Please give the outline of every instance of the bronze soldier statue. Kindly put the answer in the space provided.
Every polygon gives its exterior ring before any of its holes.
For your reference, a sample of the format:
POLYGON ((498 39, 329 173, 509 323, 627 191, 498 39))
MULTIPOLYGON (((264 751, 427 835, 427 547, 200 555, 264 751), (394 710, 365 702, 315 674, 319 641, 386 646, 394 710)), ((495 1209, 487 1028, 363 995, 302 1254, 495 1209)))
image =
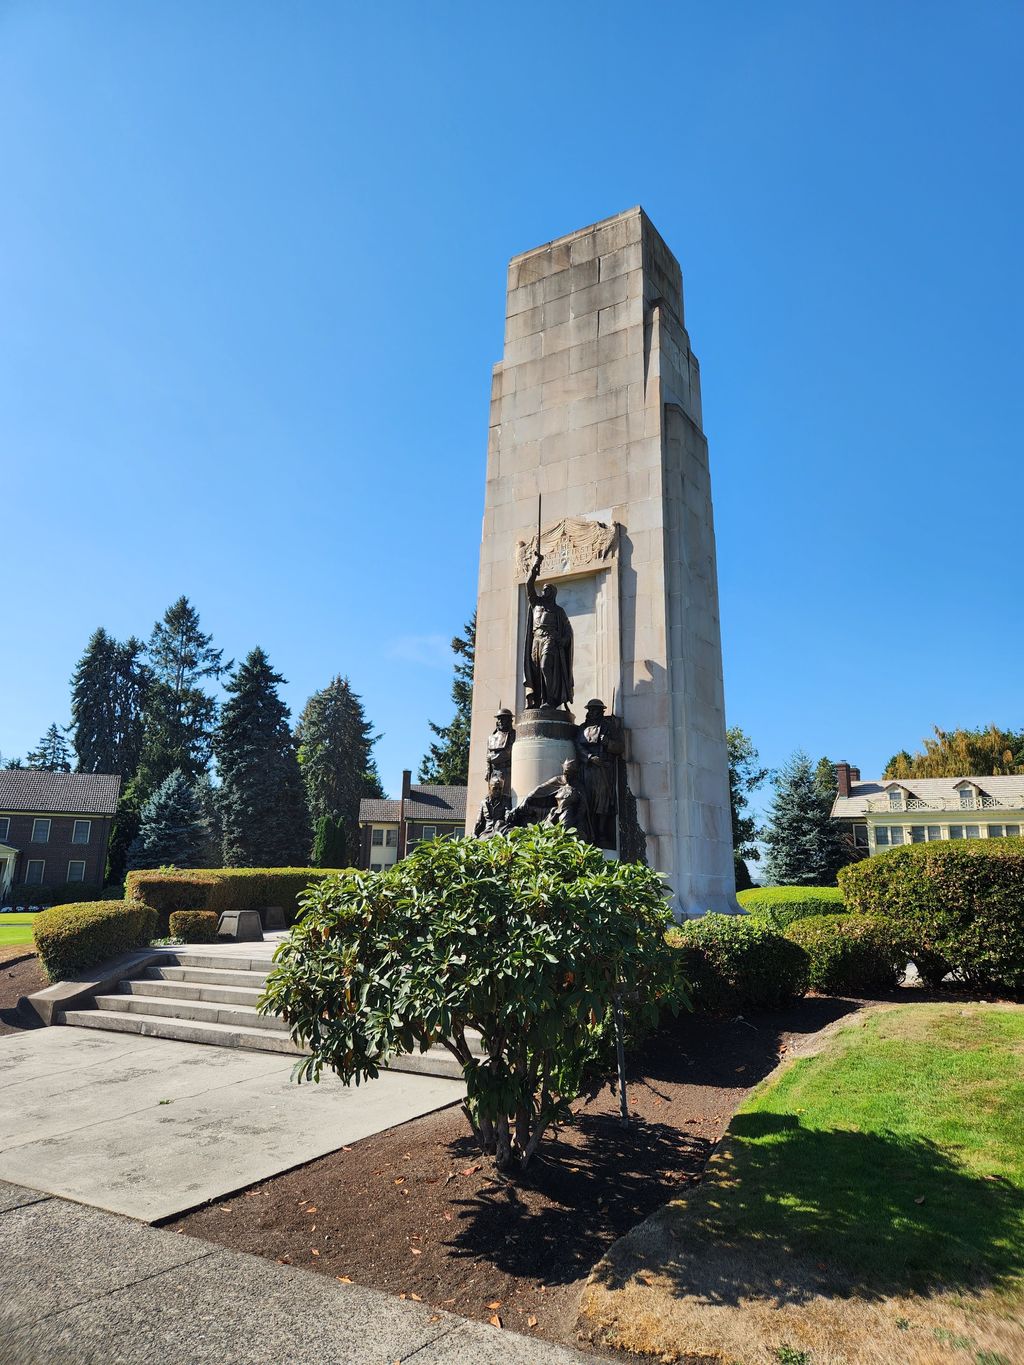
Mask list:
POLYGON ((604 849, 616 848, 615 824, 618 765, 625 748, 620 721, 614 716, 607 716, 604 703, 597 698, 587 702, 585 719, 578 728, 576 740, 594 842, 604 849))
POLYGON ((574 831, 583 839, 591 840, 591 829, 586 794, 580 773, 580 766, 577 759, 571 758, 564 761, 559 775, 542 783, 524 797, 511 814, 510 823, 516 825, 536 823, 559 824, 574 831))
POLYGON ((529 606, 524 663, 525 703, 530 710, 541 706, 556 708, 567 707, 573 698, 573 633, 567 614, 556 602, 557 590, 553 584, 547 584, 539 595, 536 591, 536 582, 543 556, 538 549, 526 585, 529 606))
POLYGON ((493 776, 501 777, 507 789, 510 785, 512 750, 516 734, 513 724, 513 713, 507 708, 501 708, 495 717, 496 725, 487 742, 487 755, 486 778, 488 783, 493 776))
POLYGON ((488 794, 482 802, 474 830, 474 835, 479 838, 485 838, 491 835, 505 833, 509 827, 509 821, 511 810, 509 798, 505 794, 505 784, 500 776, 492 776, 488 783, 488 794))

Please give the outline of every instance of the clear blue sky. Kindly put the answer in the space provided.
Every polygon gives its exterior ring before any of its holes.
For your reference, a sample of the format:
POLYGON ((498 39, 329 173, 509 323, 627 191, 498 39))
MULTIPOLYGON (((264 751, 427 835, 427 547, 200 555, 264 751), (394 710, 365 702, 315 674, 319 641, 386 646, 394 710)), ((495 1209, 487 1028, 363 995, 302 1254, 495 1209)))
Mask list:
POLYGON ((701 360, 716 509, 727 709, 775 766, 796 747, 858 762, 867 774, 938 724, 1023 724, 1020 533, 1023 486, 1022 11, 1018 3, 706 4, 255 3, 5 0, 0 5, 0 460, 3 488, 0 752, 24 755, 51 720, 68 721, 68 678, 91 630, 146 634, 170 601, 185 592, 230 656, 261 644, 284 675, 293 712, 337 671, 349 675, 380 732, 379 767, 390 791, 425 751, 428 718, 449 718, 450 638, 474 607, 491 366, 501 355, 506 260, 511 254, 641 202, 683 264, 690 338, 701 360))

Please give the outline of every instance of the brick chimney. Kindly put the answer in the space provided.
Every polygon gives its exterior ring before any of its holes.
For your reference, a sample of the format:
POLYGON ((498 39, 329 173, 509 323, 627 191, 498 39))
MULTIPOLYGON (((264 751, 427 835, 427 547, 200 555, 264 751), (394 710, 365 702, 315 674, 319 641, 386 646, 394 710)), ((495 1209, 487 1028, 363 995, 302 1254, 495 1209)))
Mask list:
POLYGON ((403 770, 399 813, 398 852, 398 859, 404 858, 406 851, 407 835, 406 824, 406 804, 410 797, 411 791, 411 770, 403 770))
POLYGON ((851 783, 859 783, 861 780, 861 770, 857 767, 851 766, 850 771, 850 777, 851 783))
POLYGON ((850 796, 852 771, 849 763, 845 761, 838 761, 835 765, 838 787, 838 797, 845 798, 850 796))

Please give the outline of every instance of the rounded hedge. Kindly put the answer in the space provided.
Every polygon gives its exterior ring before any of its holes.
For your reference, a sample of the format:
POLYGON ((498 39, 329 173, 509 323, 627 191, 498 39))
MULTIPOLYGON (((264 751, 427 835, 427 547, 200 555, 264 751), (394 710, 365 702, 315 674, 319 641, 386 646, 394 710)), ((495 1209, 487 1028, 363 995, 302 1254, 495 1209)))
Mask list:
POLYGON ((216 941, 219 921, 219 917, 215 912, 202 910, 181 910, 172 912, 169 916, 169 929, 171 937, 178 938, 187 943, 210 943, 216 941))
POLYGON ((208 910, 218 914, 225 911, 260 910, 270 906, 284 907, 288 923, 292 924, 297 917, 299 900, 311 886, 329 877, 350 874, 352 869, 307 868, 259 868, 170 870, 135 870, 127 874, 125 884, 125 900, 142 902, 157 911, 159 934, 166 935, 169 930, 169 914, 179 910, 208 910))
POLYGON ((800 886, 796 887, 759 887, 737 893, 737 900, 747 913, 776 932, 783 933, 789 925, 805 917, 845 912, 841 891, 835 887, 800 886))
POLYGON ((936 985, 949 971, 970 987, 1013 993, 1024 993, 1024 838, 1004 838, 988 840, 945 841, 904 846, 844 868, 838 875, 843 898, 851 912, 883 917, 908 950, 908 954, 925 980, 936 985))
POLYGON ((154 935, 157 917, 153 910, 137 903, 127 902, 95 901, 57 906, 39 913, 33 924, 33 934, 39 958, 50 981, 61 981, 85 971, 121 954, 146 946, 154 935))
POLYGON ((806 917, 792 924, 785 935, 806 952, 809 962, 809 985, 816 991, 831 994, 868 994, 897 987, 905 972, 908 955, 897 941, 889 924, 880 918, 866 915, 828 914, 806 917))
POLYGON ((781 1008, 793 1004, 807 989, 808 958, 801 948, 748 915, 708 914, 671 928, 667 941, 684 953, 683 974, 692 984, 694 1008, 706 1013, 728 1013, 744 1008, 781 1008))

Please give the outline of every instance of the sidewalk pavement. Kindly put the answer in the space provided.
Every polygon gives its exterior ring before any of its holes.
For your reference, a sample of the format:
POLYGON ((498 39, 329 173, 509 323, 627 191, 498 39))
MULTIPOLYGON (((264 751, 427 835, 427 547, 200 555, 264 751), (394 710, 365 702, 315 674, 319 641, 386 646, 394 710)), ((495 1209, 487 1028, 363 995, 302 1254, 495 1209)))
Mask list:
POLYGON ((0 1365, 237 1365, 520 1365, 582 1365, 597 1358, 458 1317, 309 1272, 222 1249, 202 1241, 0 1182, 0 1365))
POLYGON ((386 1072, 358 1087, 346 1087, 330 1072, 317 1084, 296 1084, 290 1079, 295 1057, 117 1033, 54 1026, 4 1037, 0 1065, 0 1178, 149 1222, 166 1219, 366 1137, 463 1099, 463 1082, 401 1072, 386 1072))

